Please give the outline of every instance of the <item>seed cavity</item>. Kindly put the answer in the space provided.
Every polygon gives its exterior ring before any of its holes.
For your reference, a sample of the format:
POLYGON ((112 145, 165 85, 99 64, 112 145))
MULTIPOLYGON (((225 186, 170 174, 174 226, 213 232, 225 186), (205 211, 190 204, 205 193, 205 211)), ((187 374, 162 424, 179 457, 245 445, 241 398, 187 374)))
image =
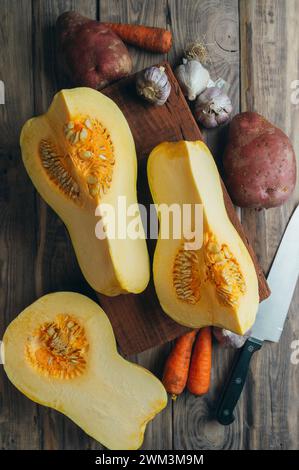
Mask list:
POLYGON ((173 268, 173 284, 178 298, 183 301, 189 304, 196 304, 200 299, 200 291, 201 283, 198 254, 198 251, 192 250, 185 250, 183 246, 178 252, 176 256, 173 268))
POLYGON ((52 182, 56 184, 62 192, 68 196, 76 202, 80 195, 80 189, 78 184, 70 173, 67 167, 65 158, 61 156, 54 146, 51 141, 43 139, 40 143, 39 151, 42 164, 52 182))
POLYGON ((52 322, 45 323, 38 327, 27 339, 25 347, 25 356, 29 364, 40 373, 46 376, 61 379, 72 379, 83 374, 86 367, 88 350, 89 346, 84 329, 80 324, 77 318, 66 314, 58 314, 52 322))
POLYGON ((205 258, 207 269, 207 276, 210 281, 214 283, 219 301, 225 306, 238 307, 240 299, 246 292, 246 284, 237 261, 233 256, 227 245, 223 244, 220 246, 217 242, 213 234, 207 233, 205 236, 205 241, 204 245, 205 249, 205 258))
POLYGON ((201 291, 205 283, 212 283, 215 287, 217 298, 222 305, 236 308, 239 304, 240 298, 246 293, 246 284, 239 265, 237 261, 226 244, 219 244, 215 236, 211 233, 206 233, 204 239, 204 244, 202 250, 184 250, 185 243, 182 244, 176 255, 173 267, 173 285, 177 296, 180 300, 189 304, 196 304, 201 298, 201 291))
POLYGON ((108 192, 112 182, 115 161, 114 156, 114 149, 110 135, 107 129, 97 120, 86 116, 79 116, 64 124, 64 133, 70 158, 81 179, 86 182, 85 188, 89 197, 96 199, 101 197, 108 192))

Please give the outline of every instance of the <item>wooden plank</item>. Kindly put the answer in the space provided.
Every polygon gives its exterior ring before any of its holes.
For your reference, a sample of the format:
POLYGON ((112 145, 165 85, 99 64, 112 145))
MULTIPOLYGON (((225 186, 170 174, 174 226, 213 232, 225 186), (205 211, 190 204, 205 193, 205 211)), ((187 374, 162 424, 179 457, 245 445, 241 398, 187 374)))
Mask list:
MULTIPOLYGON (((94 1, 33 1, 33 11, 29 0, 2 0, 1 40, 8 53, 0 58, 1 77, 6 83, 6 106, 0 106, 0 118, 5 137, 0 144, 0 212, 1 216, 0 259, 2 282, 0 286, 0 305, 5 317, 1 324, 1 333, 12 318, 39 295, 52 290, 71 289, 94 295, 82 278, 64 227, 54 213, 37 198, 21 164, 18 144, 20 127, 27 118, 46 109, 54 93, 61 83, 55 75, 53 25, 57 15, 66 9, 76 9, 91 17, 95 17, 97 9, 94 1), (23 87, 14 86, 21 75, 23 87), (35 39, 34 53, 32 57, 32 32, 35 39), (33 94, 32 68, 35 77, 33 94)), ((298 288, 280 345, 268 345, 255 358, 249 382, 238 411, 238 420, 229 428, 223 428, 211 420, 211 409, 230 364, 231 353, 214 348, 213 387, 208 397, 197 399, 185 394, 158 416, 148 428, 144 448, 163 449, 180 448, 184 449, 223 448, 298 448, 298 412, 296 406, 298 384, 296 367, 289 363, 290 341, 299 337, 299 328, 295 316, 299 303, 298 288), (175 425, 172 430, 172 406, 175 425)), ((290 104, 290 82, 298 78, 298 63, 299 39, 297 34, 298 2, 291 0, 286 2, 245 0, 240 2, 242 53, 242 110, 255 109, 286 130, 293 140, 297 153, 299 149, 298 118, 297 107, 290 104)), ((171 27, 175 35, 175 47, 169 58, 174 63, 185 43, 197 35, 206 34, 207 43, 218 43, 208 47, 212 52, 212 62, 217 74, 228 80, 235 89, 230 91, 237 111, 239 92, 238 67, 239 53, 235 46, 238 42, 238 34, 234 33, 238 15, 236 1, 205 0, 188 2, 182 9, 182 3, 176 0, 143 2, 131 1, 101 0, 99 6, 101 18, 171 27)), ((0 392, 6 404, 0 422, 0 447, 4 449, 20 448, 60 448, 77 449, 101 447, 61 415, 31 403, 10 385, 2 370, 0 382, 0 392)), ((298 190, 291 202, 282 208, 264 212, 244 211, 243 220, 253 239, 263 269, 268 269, 291 211, 299 201, 298 190)), ((160 375, 169 347, 165 345, 132 358, 160 375)), ((215 155, 221 157, 226 128, 206 133, 207 140, 215 155)), ((131 49, 136 70, 159 61, 161 57, 131 49)))
MULTIPOLYGON (((278 0, 250 1, 240 0, 241 60, 241 81, 242 85, 241 102, 242 111, 249 110, 259 112, 282 129, 291 137, 297 156, 299 155, 299 143, 298 128, 299 122, 298 109, 291 101, 291 83, 299 77, 299 64, 297 59, 299 51, 298 26, 299 4, 298 0, 290 0, 283 2, 278 0)), ((296 404, 299 391, 299 383, 296 377, 297 371, 290 361, 291 341, 299 337, 298 317, 299 297, 297 288, 280 344, 266 344, 256 358, 252 366, 250 378, 246 388, 247 424, 245 432, 247 445, 249 449, 297 449, 299 440, 299 416, 296 404)), ((243 223, 254 237, 254 246, 264 271, 268 270, 290 215, 299 200, 298 184, 297 190, 289 202, 282 207, 258 212, 250 210, 241 211, 243 223)))
MULTIPOLYGON (((151 201, 146 176, 145 160, 154 146, 163 141, 192 140, 201 140, 202 136, 178 85, 169 65, 164 63, 165 68, 171 84, 172 90, 166 106, 156 107, 143 103, 136 94, 134 77, 128 78, 105 89, 104 93, 115 101, 126 116, 132 131, 139 161, 141 160, 139 186, 139 201, 148 207, 151 201)), ((186 329, 173 321, 162 312, 152 281, 147 288, 140 296, 128 295, 111 298, 99 294, 101 304, 111 320, 117 339, 122 351, 126 354, 136 353, 171 340, 184 333, 186 329)), ((253 258, 259 278, 261 299, 268 297, 268 289, 262 272, 259 267, 249 243, 240 223, 230 199, 223 184, 224 198, 228 214, 232 222, 240 234, 253 258)), ((150 254, 153 255, 154 241, 150 239, 149 248, 150 254)))
MULTIPOLYGON (((140 1, 114 0, 100 0, 99 5, 100 20, 150 25, 160 27, 166 27, 167 23, 167 0, 152 0, 149 2, 140 1)), ((148 424, 143 449, 165 449, 167 450, 172 448, 172 403, 169 402, 167 408, 156 417, 154 421, 148 424)), ((167 355, 170 346, 166 344, 160 347, 157 347, 136 356, 131 355, 130 359, 149 369, 160 376, 164 360, 167 355)), ((140 70, 165 58, 161 55, 149 53, 133 47, 128 48, 133 59, 134 71, 140 70)))
MULTIPOLYGON (((182 9, 180 0, 169 0, 169 15, 174 33, 174 42, 173 61, 180 55, 187 44, 199 38, 206 43, 210 58, 210 64, 207 64, 213 79, 221 77, 230 84, 229 93, 233 103, 235 114, 239 112, 239 42, 238 19, 238 0, 206 0, 187 2, 182 9)), ((220 349, 215 343, 213 350, 213 364, 211 388, 209 394, 203 397, 195 397, 186 392, 175 401, 173 414, 174 444, 175 449, 236 449, 244 447, 243 432, 243 400, 241 400, 236 421, 229 429, 220 425, 213 420, 213 407, 219 395, 220 389, 228 373, 233 357, 233 351, 220 349)), ((202 132, 221 169, 221 157, 227 134, 227 127, 202 132)))
MULTIPOLYGON (((94 297, 93 293, 85 281, 78 266, 72 245, 64 225, 54 212, 38 196, 36 205, 37 213, 37 219, 36 226, 38 241, 35 265, 36 297, 55 291, 64 290, 76 291, 94 297)), ((57 0, 35 0, 33 4, 33 33, 36 39, 34 43, 33 56, 33 63, 35 79, 34 88, 34 97, 32 101, 35 105, 34 114, 41 114, 46 111, 56 92, 64 86, 68 86, 57 72, 56 56, 55 21, 60 14, 67 10, 77 10, 82 14, 96 19, 97 9, 96 1, 72 0, 61 1, 57 0)), ((70 449, 103 448, 98 443, 89 437, 77 426, 62 415, 53 410, 39 406, 39 417, 38 424, 42 437, 38 447, 42 449, 70 449)))
MULTIPOLYGON (((36 253, 36 235, 35 194, 22 165, 18 143, 20 130, 25 120, 33 114, 32 40, 31 35, 32 18, 31 3, 26 0, 6 0, 1 2, 1 27, 0 31, 1 49, 0 62, 1 78, 5 85, 5 104, 0 106, 0 123, 1 131, 0 154, 0 216, 1 220, 0 243, 0 261, 1 281, 0 286, 1 338, 6 327, 15 316, 35 298, 35 279, 34 264, 36 253), (12 25, 19 25, 15 29, 12 25)), ((0 391, 2 404, 1 409, 2 413, 0 423, 0 449, 38 448, 42 433, 36 425, 39 418, 38 407, 23 396, 10 384, 1 366, 0 391)))

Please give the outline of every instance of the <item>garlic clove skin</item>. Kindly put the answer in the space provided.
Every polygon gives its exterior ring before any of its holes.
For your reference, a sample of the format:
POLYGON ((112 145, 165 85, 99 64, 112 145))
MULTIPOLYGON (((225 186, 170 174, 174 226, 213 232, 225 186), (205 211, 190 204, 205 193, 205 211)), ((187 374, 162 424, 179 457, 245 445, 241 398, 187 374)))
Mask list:
POLYGON ((216 117, 216 121, 218 125, 224 124, 228 121, 229 117, 229 115, 226 110, 223 110, 217 114, 216 117))
POLYGON ((201 112, 197 114, 196 118, 197 122, 198 122, 204 126, 204 127, 209 129, 218 127, 218 123, 214 115, 207 112, 201 111, 201 112))
POLYGON ((210 80, 210 76, 208 70, 203 67, 199 61, 195 60, 188 61, 185 59, 183 59, 183 63, 176 68, 175 73, 177 79, 180 85, 185 96, 187 96, 190 101, 194 101, 198 95, 206 89, 208 84, 210 80))
POLYGON ((239 349, 243 346, 247 339, 251 334, 251 330, 248 330, 243 336, 239 335, 236 334, 228 330, 219 328, 220 327, 213 327, 213 334, 214 336, 217 340, 222 348, 227 348, 231 347, 235 349, 239 349))
POLYGON ((171 90, 171 86, 166 73, 164 67, 157 67, 153 66, 146 69, 138 73, 136 79, 136 90, 138 95, 142 97, 147 101, 160 106, 164 104, 167 100, 170 94, 171 90))
POLYGON ((223 91, 217 87, 209 87, 202 93, 197 98, 194 110, 195 119, 206 128, 214 128, 222 124, 226 123, 229 119, 233 109, 231 101, 227 95, 223 91))

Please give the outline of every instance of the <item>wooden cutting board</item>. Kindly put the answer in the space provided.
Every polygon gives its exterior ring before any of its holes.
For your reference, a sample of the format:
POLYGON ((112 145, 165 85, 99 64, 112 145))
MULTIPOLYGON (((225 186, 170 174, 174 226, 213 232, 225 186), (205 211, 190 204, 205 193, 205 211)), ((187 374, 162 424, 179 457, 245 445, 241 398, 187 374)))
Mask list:
MULTIPOLYGON (((102 91, 115 102, 123 112, 128 122, 134 137, 138 159, 138 199, 140 203, 147 205, 152 202, 146 178, 146 161, 149 154, 154 147, 162 141, 192 140, 202 140, 202 136, 171 69, 169 64, 163 63, 172 87, 170 96, 166 104, 160 107, 154 106, 145 102, 136 95, 134 75, 113 85, 102 91)), ((125 355, 131 355, 172 340, 187 331, 187 328, 177 324, 164 314, 159 304, 151 278, 148 288, 142 294, 136 295, 131 294, 118 296, 113 298, 98 294, 100 304, 104 309, 111 321, 118 344, 125 355)), ((270 292, 264 276, 237 216, 232 203, 223 184, 224 199, 229 217, 245 243, 252 257, 257 273, 259 281, 260 299, 263 300, 268 297, 270 292)), ((148 245, 151 261, 156 241, 149 239, 148 245)))

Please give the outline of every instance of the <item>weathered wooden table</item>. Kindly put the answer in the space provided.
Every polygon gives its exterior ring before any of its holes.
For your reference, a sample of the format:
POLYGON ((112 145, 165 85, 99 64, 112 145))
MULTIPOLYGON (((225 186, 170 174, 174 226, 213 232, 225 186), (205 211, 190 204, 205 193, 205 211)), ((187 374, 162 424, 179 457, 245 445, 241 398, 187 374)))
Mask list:
MULTIPOLYGON (((27 118, 45 111, 59 85, 55 69, 55 44, 53 28, 56 17, 65 10, 75 9, 88 16, 105 20, 129 22, 168 27, 174 34, 174 46, 166 59, 176 64, 186 43, 200 36, 207 43, 211 59, 210 69, 215 78, 220 76, 229 82, 235 111, 254 110, 260 112, 289 134, 299 156, 299 107, 291 101, 292 86, 299 77, 299 39, 298 32, 299 0, 164 0, 1 0, 0 40, 0 79, 5 83, 6 103, 0 106, 1 135, 0 144, 0 335, 16 314, 42 294, 57 290, 75 290, 94 296, 80 274, 68 236, 62 223, 34 191, 21 162, 18 141, 21 126, 27 118)), ((238 408, 237 419, 230 427, 224 428, 211 419, 211 410, 231 364, 233 353, 214 348, 212 386, 209 396, 197 399, 186 393, 174 403, 170 401, 167 408, 148 426, 143 449, 299 449, 299 367, 291 363, 291 342, 299 338, 298 306, 299 292, 297 288, 280 344, 266 344, 253 360, 247 384, 238 408)), ((35 405, 13 388, 1 369, 0 377, 0 447, 4 449, 79 449, 102 448, 68 419, 52 410, 35 405)), ((264 211, 242 210, 242 221, 249 233, 263 269, 267 272, 290 214, 298 202, 298 189, 291 201, 281 208, 264 211)), ((170 346, 166 346, 146 352, 132 359, 159 374, 170 346)), ((204 134, 217 159, 221 158, 226 136, 226 128, 204 134)), ((136 70, 160 61, 163 57, 131 48, 136 70)))

